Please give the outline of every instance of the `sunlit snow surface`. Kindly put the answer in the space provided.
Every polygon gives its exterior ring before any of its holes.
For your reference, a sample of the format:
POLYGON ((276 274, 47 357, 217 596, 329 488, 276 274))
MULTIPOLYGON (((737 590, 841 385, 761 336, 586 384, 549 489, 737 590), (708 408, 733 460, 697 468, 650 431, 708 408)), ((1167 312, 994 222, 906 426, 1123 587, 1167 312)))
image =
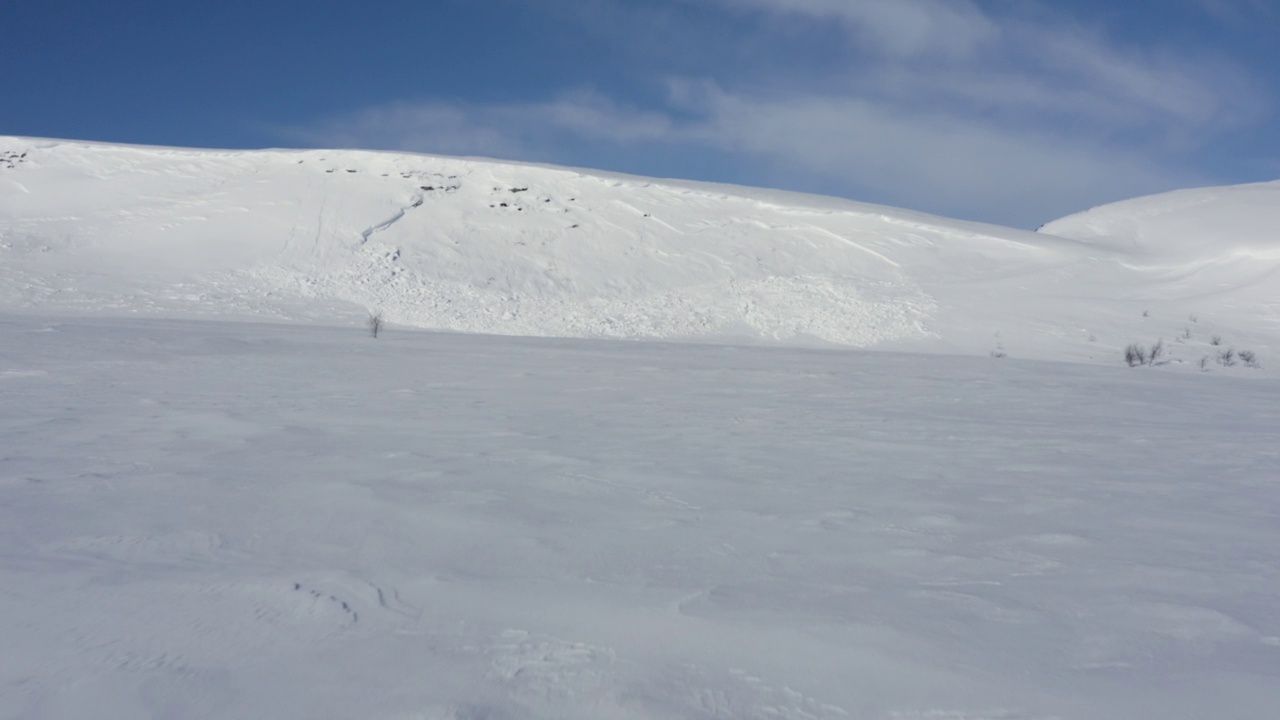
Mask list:
POLYGON ((225 718, 417 720, 620 719, 1116 720, 1275 717, 1280 704, 1280 234, 1280 183, 1184 191, 1102 207, 1026 232, 830 198, 479 160, 347 151, 204 151, 0 137, 0 718, 225 718), (1154 367, 1124 367, 1127 343, 1164 347, 1154 367), (389 322, 378 340, 360 326, 372 309, 389 322))
POLYGON ((0 308, 10 312, 284 320, 344 324, 379 309, 390 323, 433 329, 521 336, 720 340, 857 347, 1114 364, 1127 344, 1164 342, 1167 368, 1196 370, 1223 349, 1254 351, 1266 368, 1280 347, 1280 183, 1176 193, 1111 206, 1053 223, 1038 233, 966 222, 888 207, 770 190, 651 179, 553 167, 422 155, 329 150, 211 151, 0 137, 0 308))
POLYGON ((391 329, 375 341, 354 327, 5 316, 0 330, 0 718, 861 718, 918 720, 1272 717, 1280 703, 1280 386, 1273 379, 1027 361, 842 351, 446 335, 391 329))

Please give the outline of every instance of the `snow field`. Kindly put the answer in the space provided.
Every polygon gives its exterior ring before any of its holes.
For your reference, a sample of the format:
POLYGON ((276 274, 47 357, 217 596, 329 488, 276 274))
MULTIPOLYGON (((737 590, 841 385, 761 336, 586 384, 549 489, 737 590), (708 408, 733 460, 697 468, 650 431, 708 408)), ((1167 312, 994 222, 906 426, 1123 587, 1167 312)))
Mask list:
POLYGON ((10 316, 0 321, 0 645, 0 717, 549 718, 1264 718, 1280 700, 1278 509, 1280 388, 1268 377, 1136 372, 1117 367, 885 353, 445 335, 391 328, 375 342, 357 328, 10 316))

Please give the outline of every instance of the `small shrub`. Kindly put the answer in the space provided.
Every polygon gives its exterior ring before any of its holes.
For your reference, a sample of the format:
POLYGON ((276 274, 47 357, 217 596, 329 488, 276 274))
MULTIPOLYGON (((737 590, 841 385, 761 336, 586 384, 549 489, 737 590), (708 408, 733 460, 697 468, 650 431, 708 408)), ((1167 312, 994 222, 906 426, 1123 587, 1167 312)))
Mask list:
POLYGON ((1228 349, 1219 353, 1218 358, 1219 363, 1227 367, 1235 366, 1235 351, 1232 349, 1228 349))
POLYGON ((1146 364, 1147 360, 1147 352, 1144 347, 1135 343, 1131 343, 1124 349, 1124 360, 1129 367, 1134 367, 1146 364))
POLYGON ((1220 335, 1213 335, 1210 340, 1210 344, 1214 346, 1220 346, 1222 342, 1222 339, 1220 335))
POLYGON ((366 322, 366 324, 369 330, 371 337, 375 339, 377 338, 383 326, 384 322, 382 317, 380 311, 375 311, 370 314, 366 322))
POLYGON ((1165 348, 1163 344, 1163 340, 1161 339, 1156 344, 1151 347, 1148 357, 1148 366, 1154 366, 1158 359, 1163 355, 1165 348))
POLYGON ((1185 326, 1182 336, 1183 339, 1190 339, 1192 336, 1191 330, 1189 326, 1185 326))
POLYGON ((1243 350, 1238 352, 1238 355, 1240 360, 1248 367, 1256 369, 1260 367, 1256 355, 1253 351, 1243 350))
POLYGON ((1209 356, 1204 356, 1199 362, 1199 369, 1202 371, 1207 371, 1208 369, 1209 356))

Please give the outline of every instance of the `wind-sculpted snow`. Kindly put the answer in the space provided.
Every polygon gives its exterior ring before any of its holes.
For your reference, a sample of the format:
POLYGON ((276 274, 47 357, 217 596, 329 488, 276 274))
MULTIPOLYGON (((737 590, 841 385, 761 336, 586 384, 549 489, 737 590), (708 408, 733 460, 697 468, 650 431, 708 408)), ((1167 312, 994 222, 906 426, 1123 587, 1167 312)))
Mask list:
POLYGON ((1253 720, 1272 717, 1280 703, 1279 387, 1274 379, 1130 371, 1074 364, 846 351, 469 336, 397 330, 375 341, 354 328, 181 321, 4 317, 0 331, 0 719, 139 718, 407 719, 1080 720, 1127 718, 1253 720))

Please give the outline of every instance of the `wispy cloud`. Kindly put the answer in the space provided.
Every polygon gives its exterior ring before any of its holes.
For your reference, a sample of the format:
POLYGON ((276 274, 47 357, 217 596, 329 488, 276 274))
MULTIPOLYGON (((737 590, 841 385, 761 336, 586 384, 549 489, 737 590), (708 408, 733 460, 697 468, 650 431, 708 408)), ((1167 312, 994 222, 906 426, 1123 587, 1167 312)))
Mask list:
POLYGON ((404 150, 517 159, 535 158, 541 153, 555 154, 555 148, 567 139, 578 136, 621 143, 654 142, 673 137, 672 122, 664 113, 621 108, 610 100, 590 90, 578 90, 544 102, 505 104, 477 104, 433 101, 392 103, 322 120, 307 126, 280 129, 281 134, 308 144, 335 147, 355 147, 404 150))
POLYGON ((636 113, 590 93, 574 93, 547 103, 504 105, 399 104, 365 111, 295 132, 295 138, 314 145, 399 149, 541 161, 584 162, 567 148, 571 144, 607 143, 641 154, 654 148, 694 148, 752 162, 754 170, 743 182, 793 186, 948 214, 1031 226, 1094 202, 1183 185, 1193 180, 1138 156, 1031 132, 1013 133, 948 115, 904 111, 884 102, 823 96, 768 98, 732 94, 696 81, 672 81, 672 104, 689 109, 681 102, 691 94, 698 95, 697 114, 636 113))
MULTIPOLYGON (((1060 15, 989 15, 973 2, 926 0, 715 0, 730 8, 810 17, 816 21, 838 20, 846 27, 848 42, 861 50, 854 63, 826 68, 834 93, 879 95, 931 106, 946 100, 961 105, 950 110, 978 113, 995 109, 1046 122, 1074 118, 1090 121, 1101 132, 1146 124, 1157 131, 1162 127, 1201 127, 1221 120, 1255 116, 1260 106, 1246 73, 1216 58, 1182 56, 1169 48, 1127 47, 1110 39, 1103 30, 1060 15)), ((1212 3, 1247 3, 1251 0, 1194 0, 1212 3)))
POLYGON ((969 58, 980 52, 983 47, 999 40, 1001 27, 971 2, 932 0, 863 0, 856 2, 841 0, 715 0, 730 8, 762 10, 767 12, 805 15, 823 20, 833 20, 844 24, 858 42, 879 53, 898 59, 937 57, 952 59, 969 58))
MULTIPOLYGON (((291 129, 290 138, 310 144, 373 147, 594 164, 583 148, 612 148, 614 158, 684 150, 719 156, 733 174, 684 171, 677 159, 662 173, 736 182, 779 184, 985 220, 1032 225, 1096 203, 1201 181, 1177 162, 1177 154, 1211 136, 1261 117, 1266 110, 1248 73, 1217 58, 1184 55, 1170 48, 1128 46, 1111 39, 1103 29, 1066 18, 1039 5, 1023 4, 1020 14, 996 14, 965 0, 711 0, 721 11, 762 31, 780 58, 791 44, 806 42, 804 31, 768 37, 768 29, 780 19, 837 37, 830 64, 761 73, 714 67, 640 81, 661 83, 666 93, 643 106, 616 93, 575 89, 538 102, 488 103, 400 101, 291 129)), ((596 21, 615 4, 600 0, 591 4, 596 21)), ((611 169, 630 170, 626 163, 611 162, 611 169)), ((681 27, 682 39, 700 28, 681 27)), ((1187 0, 1215 5, 1219 0, 1187 0)))
POLYGON ((1271 0, 1186 0, 1219 20, 1230 23, 1248 22, 1259 19, 1274 19, 1280 16, 1280 8, 1271 0))
POLYGON ((894 104, 861 98, 791 97, 768 100, 713 91, 713 108, 691 132, 703 143, 715 143, 727 151, 743 150, 770 161, 781 171, 796 163, 859 196, 913 207, 923 200, 931 211, 1032 224, 1073 208, 1065 203, 1091 202, 1088 198, 1127 196, 1154 187, 1169 187, 1186 180, 1133 153, 1122 153, 1034 130, 1016 130, 950 114, 902 108, 894 104))

